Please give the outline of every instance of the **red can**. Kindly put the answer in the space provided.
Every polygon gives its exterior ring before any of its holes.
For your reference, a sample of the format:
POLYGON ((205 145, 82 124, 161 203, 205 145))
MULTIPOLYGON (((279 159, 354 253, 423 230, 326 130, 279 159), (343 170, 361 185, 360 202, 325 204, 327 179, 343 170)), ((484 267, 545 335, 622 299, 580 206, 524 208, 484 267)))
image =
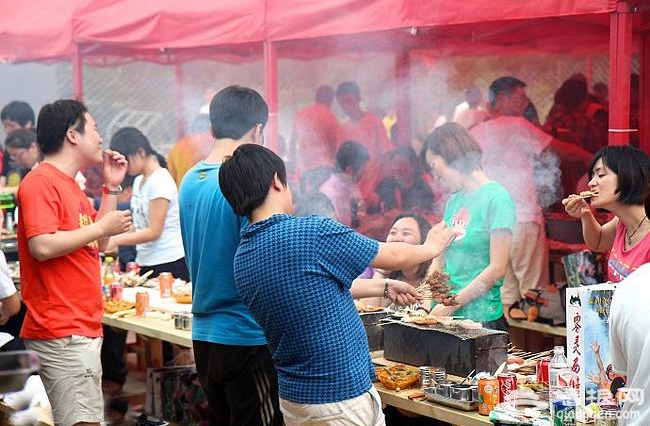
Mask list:
POLYGON ((137 292, 136 295, 135 307, 136 309, 136 316, 141 316, 139 317, 145 316, 147 310, 149 305, 149 294, 146 292, 137 292))
POLYGON ((478 384, 478 412, 483 415, 488 415, 496 407, 499 402, 499 383, 496 377, 487 377, 479 379, 478 384))
POLYGON ((120 301, 123 300, 123 284, 119 282, 113 282, 111 285, 111 299, 116 301, 120 301))
POLYGON ((138 263, 133 261, 132 262, 128 262, 126 266, 126 271, 127 273, 133 271, 138 274, 140 273, 140 267, 138 263))
POLYGON ((163 272, 158 276, 160 292, 160 297, 163 298, 171 297, 172 284, 174 280, 174 278, 172 274, 168 272, 163 272))
POLYGON ((517 382, 516 374, 512 373, 502 373, 497 375, 498 382, 499 388, 499 402, 513 407, 515 406, 517 382))
POLYGON ((543 383, 547 385, 549 384, 549 368, 550 360, 546 359, 537 360, 536 367, 536 378, 538 383, 543 383))

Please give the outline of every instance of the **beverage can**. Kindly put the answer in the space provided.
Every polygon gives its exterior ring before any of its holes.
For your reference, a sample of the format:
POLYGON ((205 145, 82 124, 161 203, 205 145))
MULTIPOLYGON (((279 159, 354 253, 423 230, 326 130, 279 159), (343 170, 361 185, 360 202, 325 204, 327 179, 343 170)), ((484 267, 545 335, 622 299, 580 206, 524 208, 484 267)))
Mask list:
POLYGON ((149 305, 149 294, 146 292, 136 292, 136 300, 135 304, 136 310, 136 315, 141 317, 145 315, 149 305))
POLYGON ((421 366, 420 368, 419 366, 420 378, 420 389, 422 389, 427 388, 432 386, 432 367, 428 366, 421 366))
POLYGON ((119 282, 113 282, 111 285, 111 299, 116 300, 114 301, 119 301, 123 300, 123 284, 119 282))
POLYGON ((499 390, 499 399, 500 403, 505 404, 514 408, 515 406, 517 383, 516 373, 501 373, 497 375, 499 390))
POLYGON ((489 415, 492 410, 496 407, 499 402, 499 383, 497 378, 493 377, 485 377, 478 380, 478 412, 483 415, 489 415))
POLYGON ((550 360, 546 359, 537 360, 536 367, 536 377, 538 383, 542 383, 548 385, 549 383, 549 368, 550 360))
POLYGON ((172 285, 174 278, 172 274, 168 272, 163 272, 158 276, 160 292, 160 297, 163 298, 171 297, 171 293, 172 285))
POLYGON ((563 399, 557 400, 552 402, 553 408, 553 426, 576 426, 576 403, 573 399, 569 398, 567 399, 563 399))

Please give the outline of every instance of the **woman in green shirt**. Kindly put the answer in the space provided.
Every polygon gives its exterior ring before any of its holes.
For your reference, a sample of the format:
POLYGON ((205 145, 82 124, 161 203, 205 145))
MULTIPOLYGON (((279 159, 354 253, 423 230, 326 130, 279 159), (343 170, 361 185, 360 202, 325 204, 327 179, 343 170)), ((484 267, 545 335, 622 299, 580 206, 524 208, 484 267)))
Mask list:
POLYGON ((454 315, 480 322, 487 328, 507 331, 508 326, 503 313, 500 290, 507 268, 511 243, 512 229, 515 222, 515 206, 508 192, 499 184, 488 177, 481 167, 482 150, 473 137, 461 126, 455 123, 447 123, 435 129, 426 139, 422 153, 431 171, 452 193, 445 206, 444 220, 459 233, 445 253, 433 261, 431 270, 444 271, 450 278, 455 304, 450 306, 439 304, 433 307, 432 313, 438 315, 454 315))

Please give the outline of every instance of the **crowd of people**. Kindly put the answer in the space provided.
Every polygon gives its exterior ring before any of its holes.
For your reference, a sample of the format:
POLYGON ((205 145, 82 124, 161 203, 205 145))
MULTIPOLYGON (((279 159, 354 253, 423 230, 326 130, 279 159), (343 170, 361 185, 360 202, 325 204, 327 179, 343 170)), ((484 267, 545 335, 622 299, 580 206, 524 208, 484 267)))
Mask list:
MULTIPOLYGON (((16 341, 40 355, 41 374, 57 425, 99 424, 105 419, 101 393, 114 393, 124 384, 124 335, 101 326, 100 252, 131 248, 130 257, 155 276, 165 271, 192 283, 192 342, 197 374, 207 399, 209 424, 268 425, 327 424, 337 418, 342 424, 385 425, 381 401, 372 384, 373 373, 366 337, 357 312, 358 304, 382 306, 417 305, 435 315, 461 315, 496 330, 508 331, 507 310, 529 290, 549 283, 548 249, 542 204, 539 197, 540 163, 548 155, 580 172, 563 180, 563 209, 581 223, 585 242, 592 251, 608 253, 608 280, 621 282, 650 260, 650 158, 634 146, 608 147, 601 131, 606 94, 590 95, 582 76, 571 76, 558 90, 545 124, 540 124, 523 81, 507 75, 491 82, 485 106, 480 88, 473 86, 466 91, 467 106, 457 111, 456 120, 436 127, 424 138, 421 149, 395 142, 379 116, 362 109, 360 85, 351 81, 317 88, 315 103, 297 112, 285 162, 275 153, 263 146, 269 108, 259 92, 243 86, 228 86, 215 94, 192 135, 180 141, 166 160, 137 127, 116 130, 106 150, 92 115, 80 101, 60 100, 43 106, 37 118, 25 102, 12 102, 0 112, 7 136, 3 156, 2 191, 16 194, 22 304, 8 276, 6 263, 0 256, 0 328, 17 319, 16 341), (424 304, 417 287, 434 271, 450 275, 454 303, 424 304), (78 183, 79 173, 93 167, 104 184, 95 205, 78 183), (330 109, 335 99, 348 119, 341 124, 330 109), (598 208, 610 212, 611 220, 601 224, 593 213, 598 208), (579 194, 582 170, 587 176, 581 184, 594 195, 588 201, 579 194)), ((616 365, 625 374, 639 369, 640 360, 627 361, 628 335, 619 326, 616 365)))

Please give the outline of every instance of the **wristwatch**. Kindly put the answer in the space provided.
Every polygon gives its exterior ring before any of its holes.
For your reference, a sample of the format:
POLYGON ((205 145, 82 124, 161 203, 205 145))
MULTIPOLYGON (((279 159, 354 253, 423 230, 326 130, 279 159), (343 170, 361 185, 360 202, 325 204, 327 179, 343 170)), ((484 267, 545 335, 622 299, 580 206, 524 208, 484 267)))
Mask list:
POLYGON ((121 185, 119 185, 115 188, 113 188, 105 184, 103 186, 102 184, 103 192, 104 194, 113 195, 117 195, 123 192, 123 189, 121 185))

